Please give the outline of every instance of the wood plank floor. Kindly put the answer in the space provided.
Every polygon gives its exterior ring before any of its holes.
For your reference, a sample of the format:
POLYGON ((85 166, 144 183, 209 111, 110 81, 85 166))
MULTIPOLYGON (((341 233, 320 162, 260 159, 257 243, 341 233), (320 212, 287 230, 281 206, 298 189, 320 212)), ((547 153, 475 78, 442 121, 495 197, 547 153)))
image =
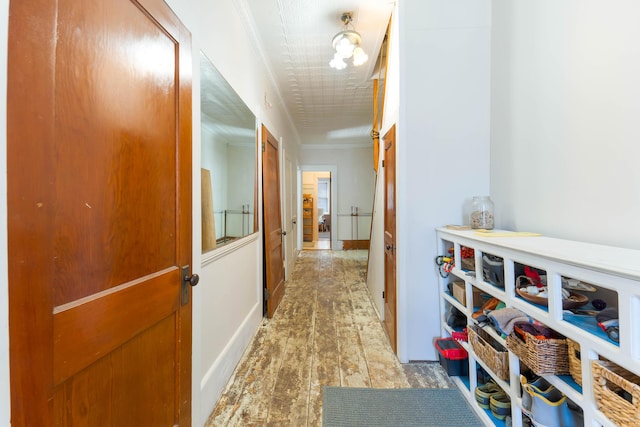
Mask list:
POLYGON ((387 388, 451 387, 452 383, 438 363, 419 363, 401 364, 391 349, 384 331, 370 300, 365 281, 367 251, 302 251, 295 265, 295 269, 286 285, 286 293, 273 319, 264 321, 240 362, 210 417, 207 426, 320 426, 322 417, 322 386, 328 386, 387 388))

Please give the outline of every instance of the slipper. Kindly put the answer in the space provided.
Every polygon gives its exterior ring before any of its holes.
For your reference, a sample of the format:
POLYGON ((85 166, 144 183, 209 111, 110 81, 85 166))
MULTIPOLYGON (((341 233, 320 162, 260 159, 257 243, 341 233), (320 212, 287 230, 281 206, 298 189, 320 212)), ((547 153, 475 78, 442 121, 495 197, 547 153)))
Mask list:
POLYGON ((502 392, 498 392, 490 397, 490 408, 493 415, 495 417, 498 419, 503 420, 509 415, 511 415, 511 405, 509 397, 506 393, 502 392))
POLYGON ((475 398, 479 406, 485 409, 490 409, 490 399, 492 395, 502 392, 502 390, 494 381, 489 381, 483 385, 476 387, 475 392, 475 398))

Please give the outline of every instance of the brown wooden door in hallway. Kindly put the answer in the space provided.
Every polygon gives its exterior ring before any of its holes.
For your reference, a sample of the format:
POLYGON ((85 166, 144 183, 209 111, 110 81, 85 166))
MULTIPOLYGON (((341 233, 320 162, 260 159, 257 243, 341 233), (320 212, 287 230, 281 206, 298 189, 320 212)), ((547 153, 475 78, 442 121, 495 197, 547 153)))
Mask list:
POLYGON ((55 2, 36 0, 10 3, 8 94, 8 203, 11 426, 187 426, 191 424, 191 304, 188 285, 183 288, 183 278, 191 273, 181 267, 191 264, 191 36, 163 1, 96 0, 89 2, 55 2))
POLYGON ((395 124, 385 135, 383 139, 384 147, 384 179, 385 183, 384 194, 385 205, 384 214, 384 233, 385 255, 384 267, 385 271, 384 312, 384 321, 385 329, 389 337, 393 349, 397 354, 397 319, 396 290, 396 242, 395 238, 396 226, 396 211, 395 188, 396 171, 395 152, 395 124))
POLYGON ((283 238, 281 220, 279 166, 279 159, 278 142, 268 130, 263 126, 262 142, 263 146, 262 160, 263 172, 263 184, 264 258, 265 272, 264 276, 265 284, 266 311, 269 318, 273 316, 285 292, 283 253, 282 242, 283 238))

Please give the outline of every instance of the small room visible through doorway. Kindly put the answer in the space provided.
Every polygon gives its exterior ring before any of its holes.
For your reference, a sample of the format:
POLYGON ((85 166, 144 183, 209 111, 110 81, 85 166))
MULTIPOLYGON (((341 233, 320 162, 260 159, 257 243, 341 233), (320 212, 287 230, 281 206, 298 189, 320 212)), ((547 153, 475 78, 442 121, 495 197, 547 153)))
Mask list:
POLYGON ((332 218, 331 217, 331 171, 304 171, 302 174, 302 191, 303 195, 302 199, 303 235, 303 249, 331 249, 332 218))

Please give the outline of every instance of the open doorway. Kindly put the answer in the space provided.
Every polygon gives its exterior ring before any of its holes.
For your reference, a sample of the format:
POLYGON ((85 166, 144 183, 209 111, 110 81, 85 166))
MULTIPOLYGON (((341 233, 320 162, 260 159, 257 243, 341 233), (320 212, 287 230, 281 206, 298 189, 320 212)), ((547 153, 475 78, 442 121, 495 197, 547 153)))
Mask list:
POLYGON ((331 249, 332 231, 332 210, 331 171, 304 171, 302 174, 302 191, 303 195, 302 200, 303 236, 303 249, 331 249))

